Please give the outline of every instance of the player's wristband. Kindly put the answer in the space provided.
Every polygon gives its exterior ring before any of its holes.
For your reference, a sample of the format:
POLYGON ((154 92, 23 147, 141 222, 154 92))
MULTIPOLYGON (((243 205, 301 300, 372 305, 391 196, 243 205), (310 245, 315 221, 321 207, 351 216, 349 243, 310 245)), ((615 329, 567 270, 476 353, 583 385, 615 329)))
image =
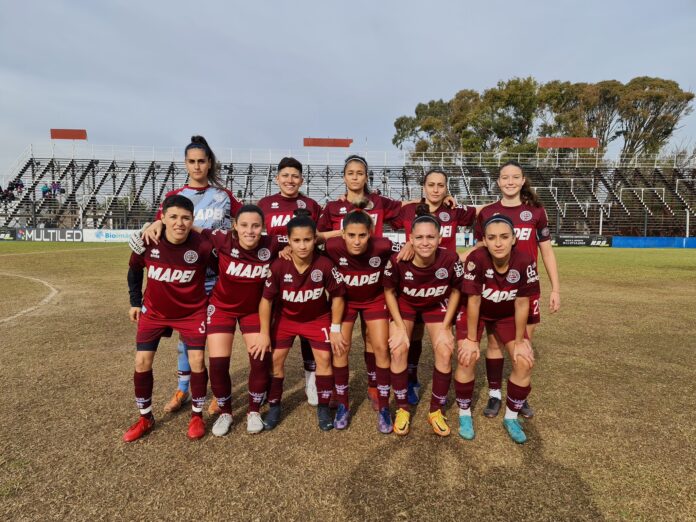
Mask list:
POLYGON ((333 333, 340 333, 341 331, 341 325, 339 324, 334 324, 332 323, 330 328, 330 332, 333 333))

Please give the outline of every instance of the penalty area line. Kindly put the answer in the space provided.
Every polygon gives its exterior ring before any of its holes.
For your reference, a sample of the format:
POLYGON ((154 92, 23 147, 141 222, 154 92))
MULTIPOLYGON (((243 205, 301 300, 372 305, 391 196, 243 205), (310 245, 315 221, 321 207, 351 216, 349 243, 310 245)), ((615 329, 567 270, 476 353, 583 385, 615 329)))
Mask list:
POLYGON ((34 281, 42 284, 50 290, 50 293, 37 304, 28 308, 22 310, 9 317, 4 318, 0 318, 0 324, 11 321, 35 310, 49 303, 59 292, 56 288, 46 281, 38 278, 3 272, 0 272, 0 276, 16 277, 34 281))

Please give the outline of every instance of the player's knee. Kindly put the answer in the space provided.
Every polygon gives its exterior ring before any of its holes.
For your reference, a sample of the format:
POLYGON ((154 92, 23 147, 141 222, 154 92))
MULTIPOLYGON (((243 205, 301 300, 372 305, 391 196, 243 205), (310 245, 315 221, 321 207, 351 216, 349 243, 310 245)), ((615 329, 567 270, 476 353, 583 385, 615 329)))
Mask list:
POLYGON ((189 350, 188 354, 188 358, 190 366, 192 371, 197 373, 203 371, 205 367, 204 364, 204 350, 189 350))
POLYGON ((532 368, 529 362, 525 359, 521 357, 518 357, 516 363, 514 360, 512 364, 513 371, 519 375, 523 375, 527 376, 532 373, 532 368))
POLYGON ((320 372, 328 371, 331 367, 331 353, 328 351, 318 350, 314 350, 314 356, 315 360, 317 369, 320 372))

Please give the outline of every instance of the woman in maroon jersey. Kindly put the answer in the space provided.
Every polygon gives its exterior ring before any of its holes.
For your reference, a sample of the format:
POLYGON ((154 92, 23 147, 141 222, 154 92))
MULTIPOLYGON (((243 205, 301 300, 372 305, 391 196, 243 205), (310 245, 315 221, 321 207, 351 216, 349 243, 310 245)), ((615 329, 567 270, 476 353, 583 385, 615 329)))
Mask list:
POLYGON ((244 205, 235 217, 232 230, 201 230, 202 234, 211 241, 217 252, 219 267, 219 277, 210 297, 207 313, 207 340, 208 344, 211 388, 218 404, 220 414, 212 429, 213 435, 222 436, 227 434, 232 423, 231 406, 231 382, 229 372, 231 354, 236 326, 239 325, 249 355, 250 369, 248 382, 249 400, 247 419, 247 432, 256 434, 264 429, 259 410, 267 387, 270 367, 270 357, 265 358, 256 345, 257 336, 260 331, 258 307, 271 263, 276 259, 283 245, 275 235, 262 235, 264 216, 260 208, 254 205, 244 205))
POLYGON ((425 324, 433 346, 434 360, 432 395, 430 407, 429 421, 435 434, 446 436, 450 431, 442 411, 448 393, 451 377, 451 357, 454 347, 454 341, 451 329, 458 309, 460 295, 459 288, 463 270, 457 254, 439 247, 440 239, 440 222, 431 215, 427 206, 423 205, 417 211, 418 217, 412 222, 410 241, 414 249, 414 258, 410 261, 398 262, 396 255, 392 256, 384 271, 385 299, 393 321, 389 342, 391 353, 391 380, 398 407, 393 430, 400 435, 405 435, 409 432, 410 414, 407 396, 407 355, 415 322, 420 317, 425 324))
MULTIPOLYGON (((546 212, 541 202, 523 172, 521 165, 514 161, 509 161, 501 166, 497 183, 502 195, 502 200, 482 208, 478 216, 475 232, 477 241, 481 241, 483 234, 482 224, 493 215, 500 214, 507 216, 513 222, 516 238, 516 249, 526 252, 537 262, 539 250, 551 283, 549 309, 552 314, 560 309, 560 287, 557 263, 550 241, 551 237, 546 212)), ((499 344, 493 335, 488 335, 488 346, 486 352, 486 366, 489 388, 489 402, 483 413, 488 417, 496 417, 500 409, 502 400, 501 388, 503 377, 503 354, 499 344)), ((531 340, 536 325, 540 322, 540 294, 530 298, 530 314, 527 327, 527 333, 531 340)), ((534 414, 533 410, 526 401, 519 414, 530 419, 534 414)))
POLYGON ((331 352, 338 357, 346 351, 347 345, 341 334, 341 321, 343 314, 345 289, 339 272, 329 259, 315 252, 317 236, 315 223, 306 215, 306 211, 297 211, 298 215, 288 222, 288 237, 291 250, 291 260, 278 259, 272 265, 259 306, 261 329, 255 349, 258 353, 264 353, 271 345, 273 349, 273 375, 268 400, 270 407, 264 422, 266 429, 274 429, 280 420, 285 360, 296 336, 304 336, 309 340, 317 364, 316 377, 319 399, 317 413, 320 430, 327 431, 333 428, 333 420, 328 403, 335 385, 331 363, 331 352), (326 292, 331 302, 327 301, 326 292))
POLYGON ((539 293, 539 279, 536 269, 536 261, 525 252, 512 247, 516 241, 513 222, 506 215, 499 214, 489 217, 483 224, 483 248, 476 249, 467 259, 461 292, 468 295, 466 306, 457 323, 458 351, 459 365, 454 379, 460 416, 460 435, 468 440, 474 437, 470 408, 474 384, 474 365, 479 356, 479 341, 484 327, 499 340, 511 357, 513 369, 508 381, 504 425, 511 438, 518 443, 526 442, 526 437, 517 417, 531 389, 531 373, 534 362, 534 356, 526 329, 531 297, 539 293))
POLYGON ((343 221, 342 237, 329 238, 325 245, 326 254, 337 267, 342 276, 346 289, 346 308, 342 322, 342 335, 348 344, 346 351, 333 357, 333 370, 335 382, 335 394, 338 406, 334 422, 335 429, 345 429, 350 421, 349 398, 348 392, 349 380, 348 360, 354 324, 359 314, 370 339, 376 361, 376 378, 378 393, 378 431, 387 434, 392 432, 392 422, 388 407, 390 387, 390 360, 388 346, 389 324, 382 283, 382 272, 393 251, 399 250, 388 238, 372 237, 373 222, 371 217, 361 209, 367 202, 357 202, 358 209, 348 213, 343 221))
MULTIPOLYGON (((300 193, 300 189, 303 183, 303 166, 297 159, 290 157, 283 157, 277 167, 276 183, 279 189, 278 193, 264 197, 258 201, 258 205, 264 213, 267 233, 281 236, 287 241, 287 224, 294 215, 294 211, 298 209, 307 209, 312 220, 317 222, 322 207, 314 200, 300 193)), ((315 407, 318 403, 316 384, 315 363, 311 347, 305 338, 301 338, 300 343, 305 374, 305 391, 308 403, 315 407)))
MULTIPOLYGON (((416 218, 416 210, 421 205, 427 205, 429 213, 441 224, 441 238, 440 247, 456 253, 457 249, 456 238, 458 226, 473 226, 479 208, 475 207, 454 207, 448 204, 448 195, 447 174, 440 169, 435 168, 427 172, 423 179, 423 197, 419 203, 412 202, 403 206, 398 217, 390 223, 394 230, 404 230, 406 234, 406 243, 403 250, 411 251, 412 247, 409 242, 411 225, 416 218)), ((422 322, 416 322, 408 352, 408 402, 412 405, 418 404, 420 385, 418 378, 418 367, 421 354, 424 330, 422 322)))

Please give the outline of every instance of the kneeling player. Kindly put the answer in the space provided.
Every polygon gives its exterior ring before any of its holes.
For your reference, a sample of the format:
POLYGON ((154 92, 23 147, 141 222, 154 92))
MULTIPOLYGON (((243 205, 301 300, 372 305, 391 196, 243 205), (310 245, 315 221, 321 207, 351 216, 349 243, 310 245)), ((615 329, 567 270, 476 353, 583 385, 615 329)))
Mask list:
POLYGON ((329 401, 334 385, 331 362, 331 351, 339 357, 348 347, 341 334, 341 320, 343 315, 345 290, 340 274, 330 260, 315 253, 316 237, 316 225, 307 215, 305 211, 287 223, 289 244, 291 248, 291 260, 279 259, 272 264, 259 307, 259 315, 261 326, 257 351, 265 352, 269 344, 273 349, 273 375, 268 400, 270 407, 264 421, 266 429, 274 429, 280 419, 280 404, 283 388, 285 360, 296 336, 302 336, 309 340, 316 362, 316 381, 319 398, 317 413, 320 429, 327 431, 333 428, 333 420, 329 407, 329 401), (329 295, 331 306, 327 300, 326 291, 329 295))
POLYGON ((201 438, 205 433, 205 425, 202 418, 202 408, 206 397, 207 375, 204 362, 206 307, 205 277, 213 246, 199 234, 192 231, 194 206, 190 200, 183 196, 174 195, 165 199, 162 208, 162 220, 166 227, 165 235, 158 245, 148 245, 142 254, 132 254, 129 265, 128 280, 131 306, 129 313, 131 321, 137 322, 136 349, 134 381, 136 402, 141 414, 140 419, 128 429, 123 438, 126 443, 137 440, 151 430, 155 421, 152 411, 151 399, 153 387, 152 363, 161 337, 170 335, 175 329, 188 348, 191 370, 192 415, 188 429, 188 437, 193 440, 201 438), (144 298, 142 293, 143 269, 147 272, 147 283, 144 298))
POLYGON ((397 409, 393 432, 403 436, 409 432, 410 414, 407 396, 407 362, 408 350, 415 322, 420 317, 425 324, 433 346, 434 358, 433 378, 429 420, 434 432, 442 436, 449 435, 450 431, 442 411, 449 389, 451 377, 451 358, 454 348, 454 339, 451 329, 459 306, 460 286, 463 269, 456 253, 438 247, 441 239, 439 222, 429 212, 427 206, 418 210, 418 217, 412 222, 410 241, 414 250, 413 260, 406 262, 398 262, 394 254, 384 270, 385 299, 393 321, 393 327, 390 337, 392 388, 396 397, 397 409))
MULTIPOLYGON (((467 259, 461 292, 468 294, 466 312, 461 314, 457 322, 458 354, 460 362, 475 360, 479 355, 479 340, 485 326, 507 350, 512 360, 512 370, 507 387, 507 404, 504 425, 511 438, 518 443, 526 442, 526 436, 518 420, 518 414, 529 394, 534 355, 526 333, 530 297, 539 294, 539 280, 536 270, 536 262, 527 254, 513 247, 516 240, 512 221, 506 216, 498 214, 486 219, 483 228, 483 240, 485 248, 474 250, 467 259)), ((473 427, 471 423, 470 407, 474 384, 473 364, 455 376, 458 403, 460 408, 460 426, 465 430, 469 430, 473 439, 473 427)))
POLYGON ((325 246, 327 255, 337 266, 346 287, 346 307, 342 324, 342 334, 348 345, 346 352, 333 357, 333 370, 335 382, 335 394, 339 403, 334 423, 334 428, 345 429, 350 422, 349 399, 349 373, 348 360, 354 324, 359 314, 373 347, 376 365, 376 387, 368 387, 368 396, 373 388, 378 394, 378 431, 387 434, 393 430, 389 409, 390 379, 390 360, 388 346, 388 312, 386 308, 382 283, 382 271, 396 247, 386 238, 371 236, 373 225, 372 218, 362 209, 364 205, 357 203, 358 209, 348 213, 343 221, 343 237, 336 237, 328 239, 325 246))

